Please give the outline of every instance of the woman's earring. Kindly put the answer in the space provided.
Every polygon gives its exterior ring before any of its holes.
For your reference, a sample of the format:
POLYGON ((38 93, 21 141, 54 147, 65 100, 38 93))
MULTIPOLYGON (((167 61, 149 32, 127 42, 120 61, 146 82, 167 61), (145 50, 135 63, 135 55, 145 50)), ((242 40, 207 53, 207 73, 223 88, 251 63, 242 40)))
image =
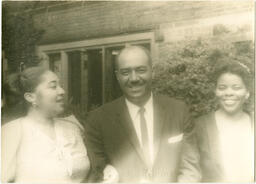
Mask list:
POLYGON ((34 102, 32 102, 32 105, 35 109, 37 106, 38 105, 34 102))

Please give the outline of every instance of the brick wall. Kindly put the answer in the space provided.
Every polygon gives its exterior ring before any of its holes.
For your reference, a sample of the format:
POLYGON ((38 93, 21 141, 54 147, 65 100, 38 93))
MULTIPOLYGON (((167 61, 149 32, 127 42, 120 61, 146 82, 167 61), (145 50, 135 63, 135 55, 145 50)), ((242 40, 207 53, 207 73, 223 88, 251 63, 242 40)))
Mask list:
POLYGON ((179 1, 167 2, 164 1, 160 2, 147 2, 143 1, 127 2, 111 2, 71 2, 59 6, 59 8, 49 6, 46 8, 34 11, 34 15, 35 25, 39 28, 43 28, 46 32, 40 44, 58 43, 92 38, 131 33, 136 32, 141 32, 159 29, 160 25, 177 22, 184 22, 188 24, 196 19, 205 18, 251 11, 253 10, 253 1, 198 1, 190 2, 192 1, 183 2, 179 1))

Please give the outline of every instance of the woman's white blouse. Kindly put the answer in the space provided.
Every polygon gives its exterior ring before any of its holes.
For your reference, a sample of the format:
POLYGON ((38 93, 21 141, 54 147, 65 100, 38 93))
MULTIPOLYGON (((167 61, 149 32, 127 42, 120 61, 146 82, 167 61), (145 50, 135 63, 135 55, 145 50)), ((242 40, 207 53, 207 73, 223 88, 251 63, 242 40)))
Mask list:
POLYGON ((224 171, 224 182, 252 182, 254 175, 254 139, 253 128, 250 120, 243 122, 237 122, 233 124, 220 121, 220 120, 216 119, 217 125, 219 131, 220 149, 221 156, 222 160, 222 164, 224 171))
POLYGON ((57 139, 53 140, 42 132, 36 125, 36 122, 33 122, 27 118, 22 118, 6 124, 2 129, 2 159, 6 159, 2 163, 2 181, 28 182, 39 183, 37 182, 52 183, 52 182, 59 183, 82 182, 86 177, 90 166, 86 150, 81 135, 81 129, 73 122, 62 119, 57 119, 54 123, 56 138, 57 139), (8 146, 15 147, 12 143, 17 145, 16 148, 9 149, 8 146), (15 130, 11 130, 10 127, 14 128, 15 130), (12 140, 19 138, 21 140, 12 140), (15 132, 18 134, 15 136, 15 132))

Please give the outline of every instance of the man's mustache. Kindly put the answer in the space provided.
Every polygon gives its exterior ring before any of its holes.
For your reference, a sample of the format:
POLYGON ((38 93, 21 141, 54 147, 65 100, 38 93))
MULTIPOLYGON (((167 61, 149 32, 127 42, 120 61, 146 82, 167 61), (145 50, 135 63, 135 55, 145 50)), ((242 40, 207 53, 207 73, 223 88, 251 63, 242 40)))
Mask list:
POLYGON ((128 87, 138 87, 144 85, 144 82, 142 81, 132 81, 134 82, 129 82, 128 85, 128 87))

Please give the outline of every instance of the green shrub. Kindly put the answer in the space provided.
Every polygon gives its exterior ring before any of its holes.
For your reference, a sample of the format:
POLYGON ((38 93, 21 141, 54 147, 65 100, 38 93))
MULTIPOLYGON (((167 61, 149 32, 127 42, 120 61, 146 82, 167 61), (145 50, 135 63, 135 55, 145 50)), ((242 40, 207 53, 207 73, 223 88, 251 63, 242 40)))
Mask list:
POLYGON ((26 12, 22 14, 13 14, 6 6, 3 10, 3 18, 2 33, 3 37, 2 42, 2 49, 4 50, 6 59, 8 60, 8 73, 11 73, 19 71, 21 66, 28 67, 40 64, 40 59, 36 55, 36 46, 39 42, 42 36, 43 36, 44 30, 37 29, 34 25, 32 13, 26 12))
POLYGON ((254 55, 252 42, 248 41, 244 42, 236 43, 223 39, 215 37, 211 39, 188 40, 171 44, 165 43, 160 47, 165 50, 165 54, 161 57, 159 62, 155 63, 153 67, 154 74, 153 83, 153 88, 154 92, 163 94, 183 100, 190 106, 192 115, 195 117, 211 111, 216 108, 216 104, 214 92, 214 83, 211 76, 219 62, 225 60, 225 58, 233 58, 230 60, 236 60, 246 65, 253 70, 253 59, 254 55))

